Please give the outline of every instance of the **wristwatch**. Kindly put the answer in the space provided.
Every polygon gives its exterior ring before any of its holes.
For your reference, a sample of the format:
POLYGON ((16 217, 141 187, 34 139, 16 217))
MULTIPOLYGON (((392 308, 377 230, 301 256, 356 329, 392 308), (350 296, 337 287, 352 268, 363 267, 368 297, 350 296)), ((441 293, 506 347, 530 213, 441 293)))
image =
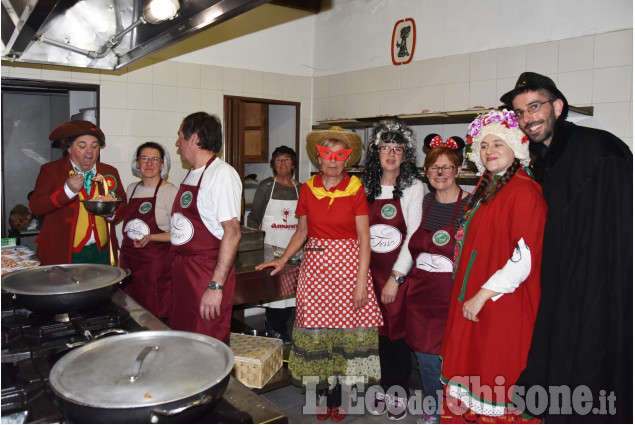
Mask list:
POLYGON ((223 290, 224 288, 224 286, 214 281, 211 281, 208 286, 209 289, 214 290, 223 290))
POLYGON ((398 284, 399 285, 403 284, 405 280, 405 278, 404 276, 400 276, 396 274, 393 271, 392 273, 391 271, 390 276, 393 277, 398 284))

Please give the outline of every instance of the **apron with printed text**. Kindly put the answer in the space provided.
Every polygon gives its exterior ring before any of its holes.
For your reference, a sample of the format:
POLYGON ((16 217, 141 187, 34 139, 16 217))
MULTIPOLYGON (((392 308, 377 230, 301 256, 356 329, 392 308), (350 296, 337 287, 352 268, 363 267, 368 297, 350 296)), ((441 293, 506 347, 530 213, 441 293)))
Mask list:
POLYGON ((408 315, 406 339, 407 344, 415 351, 431 354, 439 354, 449 309, 450 298, 452 290, 452 279, 454 248, 455 243, 454 230, 456 218, 462 200, 462 190, 460 190, 452 218, 449 224, 435 231, 427 231, 424 227, 429 210, 433 202, 429 202, 423 215, 420 227, 412 236, 409 243, 409 249, 414 261, 412 269, 408 276, 409 287, 407 292, 406 309, 408 315))
POLYGON ((396 261, 406 236, 407 229, 401 206, 400 200, 390 199, 376 199, 369 206, 370 237, 371 255, 370 269, 372 273, 376 297, 384 319, 384 325, 378 329, 378 335, 388 337, 391 341, 406 337, 406 320, 405 299, 408 283, 408 278, 403 284, 399 286, 395 300, 391 303, 385 305, 381 301, 381 294, 396 261))
POLYGON ((235 281, 235 267, 233 266, 224 285, 220 316, 210 321, 203 319, 200 314, 200 306, 202 298, 212 278, 217 261, 221 241, 207 229, 198 211, 197 200, 201 181, 206 170, 217 157, 213 156, 208 162, 196 186, 181 184, 173 205, 171 223, 172 296, 170 319, 170 329, 200 333, 211 336, 227 343, 229 338, 235 281))
MULTIPOLYGON (((298 220, 295 215, 295 210, 297 206, 298 193, 295 184, 294 185, 296 192, 296 200, 280 200, 272 198, 275 189, 276 179, 274 178, 270 196, 261 224, 261 230, 265 231, 264 243, 274 246, 274 251, 278 248, 283 251, 287 246, 290 240, 297 229, 298 220)), ((295 267, 292 272, 279 274, 277 278, 277 287, 279 296, 286 296, 295 293, 299 268, 295 267)), ((276 308, 296 307, 296 301, 295 297, 285 299, 262 304, 263 307, 276 308)))
POLYGON ((142 239, 146 235, 164 233, 158 226, 156 219, 156 200, 157 194, 163 180, 161 179, 156 187, 153 197, 132 198, 141 181, 136 185, 129 199, 125 214, 123 225, 123 240, 121 249, 119 267, 131 269, 130 279, 124 291, 155 316, 159 318, 167 318, 170 309, 171 277, 171 262, 163 260, 169 257, 170 249, 170 243, 160 242, 149 242, 144 248, 135 248, 133 241, 142 239))

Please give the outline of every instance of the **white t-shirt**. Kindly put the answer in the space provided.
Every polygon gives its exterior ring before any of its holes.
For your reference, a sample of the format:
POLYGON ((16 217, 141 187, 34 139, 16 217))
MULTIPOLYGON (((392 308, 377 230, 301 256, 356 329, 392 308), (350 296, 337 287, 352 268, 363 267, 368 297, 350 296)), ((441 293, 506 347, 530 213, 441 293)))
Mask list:
MULTIPOLYGON (((409 241, 412 235, 419 227, 422 217, 422 209, 424 194, 424 185, 420 180, 415 180, 414 184, 403 191, 403 195, 400 199, 400 204, 406 225, 407 229, 406 237, 400 251, 397 259, 392 269, 405 275, 410 271, 413 261, 408 248, 409 241)), ((394 186, 389 186, 381 185, 382 191, 375 199, 392 199, 394 186)))
MULTIPOLYGON (((215 237, 222 239, 224 232, 221 222, 227 221, 236 218, 240 221, 242 187, 242 183, 236 170, 220 158, 216 158, 210 165, 203 176, 197 199, 197 208, 204 224, 215 237)), ((205 167, 204 166, 190 172, 183 183, 195 186, 205 167)))

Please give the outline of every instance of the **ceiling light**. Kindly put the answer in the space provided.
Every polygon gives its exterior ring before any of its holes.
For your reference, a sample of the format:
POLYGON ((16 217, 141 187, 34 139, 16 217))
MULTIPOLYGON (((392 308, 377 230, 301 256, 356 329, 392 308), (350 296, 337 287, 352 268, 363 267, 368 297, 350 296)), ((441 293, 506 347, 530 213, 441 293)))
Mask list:
POLYGON ((143 18, 148 22, 152 24, 156 24, 175 17, 180 7, 179 0, 149 0, 144 7, 143 14, 143 18))

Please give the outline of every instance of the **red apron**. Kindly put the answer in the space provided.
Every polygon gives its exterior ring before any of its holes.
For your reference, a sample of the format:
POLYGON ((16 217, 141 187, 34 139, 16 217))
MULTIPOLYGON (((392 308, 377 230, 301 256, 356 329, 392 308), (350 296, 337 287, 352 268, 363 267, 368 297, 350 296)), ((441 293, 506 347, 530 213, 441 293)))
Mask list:
POLYGON ((157 318, 167 318, 170 310, 171 276, 171 262, 160 260, 169 257, 170 244, 162 242, 150 242, 143 248, 134 248, 133 239, 140 239, 145 235, 165 232, 158 227, 155 214, 156 198, 162 180, 160 180, 154 192, 154 197, 132 198, 140 182, 135 187, 130 197, 125 212, 123 227, 123 240, 121 248, 119 265, 123 268, 128 268, 132 271, 128 285, 123 290, 157 318))
POLYGON ((393 266, 397 259, 406 236, 406 225, 399 200, 395 200, 391 199, 376 200, 369 205, 371 257, 370 268, 373 278, 375 294, 384 319, 384 326, 379 327, 378 335, 388 337, 391 341, 406 337, 406 320, 405 299, 407 291, 408 279, 399 288, 394 302, 384 305, 381 301, 381 293, 390 275, 393 266))
POLYGON ((171 250, 173 285, 172 294, 172 304, 170 318, 170 327, 175 330, 189 331, 208 335, 227 343, 229 338, 235 281, 235 267, 232 268, 224 285, 220 316, 210 321, 203 319, 200 314, 200 304, 203 296, 213 275, 217 260, 221 241, 209 231, 202 220, 197 207, 197 199, 201 181, 206 169, 216 159, 215 155, 208 162, 196 186, 181 184, 172 209, 171 232, 171 250))
POLYGON ((428 203, 419 228, 412 236, 409 242, 409 250, 414 261, 413 267, 408 276, 409 283, 406 302, 406 309, 408 316, 406 342, 415 351, 431 354, 439 354, 449 309, 450 300, 452 289, 452 274, 455 242, 454 233, 456 218, 462 198, 462 190, 460 190, 452 218, 449 224, 435 231, 427 231, 424 226, 432 202, 428 203))

